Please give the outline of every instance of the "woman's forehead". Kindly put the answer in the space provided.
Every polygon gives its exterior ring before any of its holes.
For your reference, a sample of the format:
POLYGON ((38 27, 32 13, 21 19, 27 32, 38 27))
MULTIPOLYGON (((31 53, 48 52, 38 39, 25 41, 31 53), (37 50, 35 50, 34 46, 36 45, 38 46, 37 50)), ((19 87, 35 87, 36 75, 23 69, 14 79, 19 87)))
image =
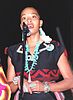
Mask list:
POLYGON ((23 9, 21 13, 21 17, 22 16, 25 14, 35 14, 39 15, 36 9, 32 7, 28 7, 24 9, 23 9))

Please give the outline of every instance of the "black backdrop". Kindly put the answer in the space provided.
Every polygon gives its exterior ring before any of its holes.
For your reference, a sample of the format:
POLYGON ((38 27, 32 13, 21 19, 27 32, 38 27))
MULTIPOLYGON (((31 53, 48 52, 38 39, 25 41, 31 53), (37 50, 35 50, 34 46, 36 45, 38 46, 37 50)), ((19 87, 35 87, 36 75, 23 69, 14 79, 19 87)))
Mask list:
MULTIPOLYGON (((7 67, 6 66, 7 58, 5 54, 4 53, 4 48, 14 44, 21 41, 21 31, 19 25, 20 21, 19 16, 21 10, 25 5, 29 5, 30 4, 35 5, 41 9, 41 13, 44 20, 44 24, 43 28, 47 35, 49 35, 54 39, 60 40, 59 39, 57 36, 56 27, 58 26, 60 29, 61 34, 65 45, 67 49, 69 56, 69 58, 73 64, 73 51, 72 53, 73 47, 73 38, 72 40, 73 33, 72 35, 73 31, 73 27, 72 29, 73 25, 73 0, 0 0, 0 55, 3 67, 5 72, 6 72, 7 67)), ((72 99, 69 93, 67 91, 66 96, 67 94, 67 100, 72 100, 72 99)), ((13 100, 13 95, 12 98, 11 100, 13 100)))
POLYGON ((20 21, 19 16, 21 10, 25 5, 29 5, 30 4, 35 5, 39 8, 40 8, 42 16, 44 20, 44 23, 43 28, 47 35, 50 35, 52 38, 57 39, 59 40, 57 36, 56 27, 58 26, 60 29, 61 34, 64 41, 64 43, 68 51, 69 57, 70 59, 72 54, 72 53, 71 49, 72 51, 72 22, 71 22, 73 14, 71 13, 73 13, 73 9, 72 4, 73 4, 73 0, 0 0, 0 55, 2 59, 4 51, 3 53, 4 48, 14 44, 21 41, 21 31, 19 25, 20 21))

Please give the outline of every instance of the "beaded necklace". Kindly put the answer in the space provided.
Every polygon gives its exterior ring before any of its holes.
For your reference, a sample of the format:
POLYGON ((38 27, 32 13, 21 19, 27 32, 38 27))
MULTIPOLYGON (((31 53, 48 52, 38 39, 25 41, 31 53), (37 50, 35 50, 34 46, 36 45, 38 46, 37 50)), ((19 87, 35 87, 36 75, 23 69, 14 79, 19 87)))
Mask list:
POLYGON ((31 64, 30 69, 28 65, 29 58, 28 54, 29 50, 29 48, 28 44, 26 44, 25 48, 26 46, 25 57, 25 67, 24 67, 26 72, 28 73, 32 70, 35 69, 34 66, 37 65, 38 56, 39 52, 38 49, 39 51, 40 42, 37 42, 36 45, 36 47, 35 47, 33 55, 32 55, 30 60, 32 61, 32 66, 31 64))

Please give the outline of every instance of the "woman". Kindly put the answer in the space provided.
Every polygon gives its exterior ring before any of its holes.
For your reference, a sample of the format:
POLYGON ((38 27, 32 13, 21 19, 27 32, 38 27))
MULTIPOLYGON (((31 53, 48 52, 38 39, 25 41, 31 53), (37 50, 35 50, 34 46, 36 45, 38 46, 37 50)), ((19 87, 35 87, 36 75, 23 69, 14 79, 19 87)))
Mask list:
MULTIPOLYGON (((24 23, 27 25, 30 32, 29 36, 28 33, 26 38, 25 53, 25 59, 24 74, 23 91, 25 92, 22 100, 35 100, 33 99, 38 100, 56 100, 56 99, 60 100, 59 98, 62 100, 64 100, 65 97, 64 96, 60 91, 64 91, 69 89, 71 88, 72 80, 71 80, 73 76, 72 73, 69 63, 66 56, 64 52, 65 50, 65 49, 59 42, 55 41, 54 41, 48 36, 46 36, 41 27, 42 27, 43 23, 43 19, 42 21, 39 14, 39 11, 35 9, 37 8, 31 7, 26 7, 26 8, 22 10, 20 20, 21 18, 21 22, 20 26, 22 31, 24 26, 23 23, 24 23), (60 96, 59 96, 59 92, 62 95, 60 96), (62 80, 59 79, 61 78, 62 80)), ((10 86, 12 91, 12 92, 16 92, 19 88, 20 90, 20 74, 22 66, 22 58, 23 52, 22 43, 21 43, 14 45, 8 48, 8 65, 7 78, 9 82, 11 82, 10 86)), ((18 93, 17 95, 19 96, 18 93)), ((19 91, 18 92, 19 94, 19 91)))

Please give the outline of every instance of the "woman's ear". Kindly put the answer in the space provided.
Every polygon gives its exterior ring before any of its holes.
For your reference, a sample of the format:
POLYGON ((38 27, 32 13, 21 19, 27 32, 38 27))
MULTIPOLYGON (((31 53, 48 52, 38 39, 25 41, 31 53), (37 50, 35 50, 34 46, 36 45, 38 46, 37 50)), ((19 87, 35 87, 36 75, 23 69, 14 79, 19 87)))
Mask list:
POLYGON ((40 26, 41 28, 43 24, 43 20, 40 20, 40 26))

